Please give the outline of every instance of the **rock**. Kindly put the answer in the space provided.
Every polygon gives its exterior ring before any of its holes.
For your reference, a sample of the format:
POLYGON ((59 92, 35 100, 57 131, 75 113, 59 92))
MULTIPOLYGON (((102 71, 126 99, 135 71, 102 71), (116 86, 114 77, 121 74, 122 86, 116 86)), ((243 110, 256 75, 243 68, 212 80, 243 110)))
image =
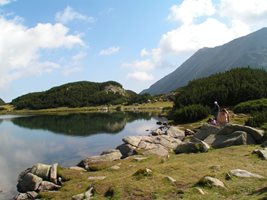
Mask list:
POLYGON ((202 125, 200 129, 194 134, 194 138, 195 137, 203 141, 204 140, 210 135, 214 135, 218 133, 220 129, 219 127, 212 125, 205 123, 207 124, 202 125))
POLYGON ((94 188, 92 187, 91 187, 84 193, 83 193, 72 196, 72 200, 88 200, 93 199, 90 197, 93 197, 93 192, 94 188))
POLYGON ((175 184, 176 182, 177 181, 173 178, 169 176, 167 176, 164 178, 170 182, 170 183, 175 184))
POLYGON ((185 129, 184 133, 186 137, 187 136, 191 136, 195 135, 195 132, 189 129, 185 129))
POLYGON ((178 146, 175 151, 176 154, 183 153, 193 153, 202 152, 206 152, 210 149, 209 145, 202 141, 198 141, 200 142, 186 142, 178 146))
POLYGON ((57 184, 57 171, 58 163, 56 163, 52 165, 50 172, 50 181, 56 184, 57 184))
POLYGON ((143 152, 143 155, 156 155, 160 157, 165 157, 169 155, 169 153, 167 149, 159 145, 158 147, 152 149, 146 150, 143 152))
POLYGON ((233 169, 235 170, 230 170, 230 174, 234 175, 233 176, 245 178, 264 178, 263 176, 249 172, 245 170, 237 169, 233 169))
POLYGON ((225 186, 223 182, 218 179, 213 177, 206 176, 202 178, 199 182, 199 184, 210 187, 218 187, 225 188, 225 186))
POLYGON ((57 190, 62 186, 60 186, 48 181, 42 181, 38 188, 39 191, 48 191, 53 190, 57 190))
POLYGON ((227 124, 226 126, 221 129, 218 133, 218 135, 228 135, 236 131, 241 131, 245 132, 251 136, 254 140, 255 142, 259 144, 263 142, 264 131, 259 129, 253 128, 248 126, 244 126, 235 124, 227 124))
POLYGON ((104 152, 99 156, 92 156, 85 159, 80 162, 77 166, 82 167, 86 169, 89 169, 90 164, 94 163, 103 162, 108 162, 116 160, 119 160, 122 156, 122 155, 119 150, 109 150, 104 152))
POLYGON ((253 138, 250 135, 243 131, 236 131, 227 135, 220 134, 218 133, 215 137, 215 139, 214 142, 210 145, 214 148, 222 148, 237 145, 255 144, 255 142, 253 138))
POLYGON ((110 169, 115 170, 119 170, 120 168, 120 166, 116 165, 112 166, 111 165, 110 169))
POLYGON ((31 192, 24 193, 20 193, 16 195, 13 199, 16 200, 33 200, 37 198, 38 197, 38 193, 33 191, 29 191, 31 192))
POLYGON ((197 192, 202 195, 205 195, 206 194, 201 188, 197 187, 196 188, 197 192))
POLYGON ((152 176, 152 170, 148 168, 143 168, 145 169, 140 169, 136 171, 133 175, 134 176, 140 176, 138 177, 145 176, 152 176))
POLYGON ((30 191, 36 191, 43 180, 43 179, 29 172, 29 173, 24 174, 24 172, 23 171, 21 175, 19 175, 18 185, 17 183, 17 188, 19 192, 24 193, 30 191))
POLYGON ((69 169, 74 170, 86 172, 86 170, 84 168, 76 166, 71 166, 73 167, 69 167, 69 169))
POLYGON ((151 134, 151 135, 156 136, 165 134, 164 130, 163 132, 160 128, 157 129, 152 131, 151 134))
POLYGON ((138 156, 139 157, 134 157, 134 159, 133 160, 138 162, 148 159, 148 157, 138 156))
POLYGON ((135 155, 137 154, 136 149, 137 148, 129 144, 122 144, 116 147, 116 149, 117 149, 121 152, 122 156, 121 158, 123 159, 124 158, 135 155))
POLYGON ((39 177, 43 178, 44 180, 48 180, 50 179, 49 175, 51 167, 51 165, 41 164, 43 163, 38 163, 31 168, 31 173, 38 176, 39 177))
POLYGON ((185 136, 185 132, 181 130, 177 127, 171 126, 167 131, 167 135, 171 137, 180 139, 181 141, 185 136))
POLYGON ((258 156, 264 160, 266 160, 267 158, 267 148, 266 148, 259 150, 257 149, 252 152, 256 154, 258 155, 258 156))
POLYGON ((107 177, 103 176, 92 176, 88 177, 88 180, 103 180, 107 177))
POLYGON ((129 136, 127 137, 126 137, 122 139, 124 143, 129 144, 135 147, 137 147, 138 146, 140 142, 143 137, 144 136, 129 136))

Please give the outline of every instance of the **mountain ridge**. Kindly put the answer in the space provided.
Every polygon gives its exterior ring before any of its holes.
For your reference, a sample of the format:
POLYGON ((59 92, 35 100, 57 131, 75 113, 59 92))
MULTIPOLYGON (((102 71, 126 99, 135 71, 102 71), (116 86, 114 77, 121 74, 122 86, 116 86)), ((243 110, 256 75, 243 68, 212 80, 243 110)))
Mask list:
POLYGON ((215 73, 222 72, 238 67, 245 67, 249 66, 252 68, 262 68, 267 70, 267 29, 266 27, 259 30, 244 36, 235 39, 229 42, 222 45, 211 48, 204 47, 196 52, 181 65, 175 70, 171 73, 167 75, 153 84, 147 89, 142 91, 141 93, 148 93, 153 95, 160 94, 168 93, 173 90, 186 85, 190 80, 206 77, 215 73))

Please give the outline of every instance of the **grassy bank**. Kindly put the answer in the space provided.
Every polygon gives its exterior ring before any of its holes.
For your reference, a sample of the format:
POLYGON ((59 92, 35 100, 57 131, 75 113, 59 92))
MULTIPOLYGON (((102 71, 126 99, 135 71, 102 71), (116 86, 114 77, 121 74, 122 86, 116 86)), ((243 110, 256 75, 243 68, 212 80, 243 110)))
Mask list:
POLYGON ((62 176, 69 180, 65 182, 63 186, 59 191, 53 192, 47 192, 41 193, 42 199, 54 199, 58 200, 65 199, 71 199, 72 196, 86 191, 88 187, 93 186, 95 190, 94 199, 130 199, 135 200, 142 199, 188 199, 192 200, 207 199, 267 199, 267 186, 266 179, 240 178, 232 178, 230 181, 225 179, 226 174, 233 169, 244 169, 261 175, 267 177, 266 161, 260 159, 255 155, 250 153, 258 146, 236 146, 227 148, 212 150, 208 153, 190 154, 181 154, 179 155, 171 154, 169 158, 148 157, 148 159, 141 161, 137 161, 133 158, 123 160, 115 161, 109 164, 111 166, 116 165, 121 168, 117 170, 113 170, 109 167, 95 172, 83 172, 67 169, 61 170, 62 176), (227 189, 201 187, 205 193, 204 195, 200 194, 196 188, 196 184, 202 177, 207 175, 216 177, 225 183, 227 189), (137 170, 147 168, 152 169, 152 175, 134 175, 137 170), (105 180, 89 180, 88 177, 95 177, 97 176, 105 176, 105 180), (172 184, 166 177, 169 176, 173 178, 177 181, 172 184))
POLYGON ((12 105, 8 105, 0 106, 0 115, 3 114, 39 114, 60 113, 76 113, 74 112, 80 113, 89 112, 93 112, 122 111, 130 111, 151 112, 149 111, 157 112, 161 112, 165 110, 166 109, 171 109, 174 103, 170 102, 156 102, 154 103, 150 103, 131 105, 127 106, 123 105, 115 105, 84 107, 70 108, 66 107, 54 108, 47 109, 33 110, 24 109, 20 110, 16 110, 12 105))

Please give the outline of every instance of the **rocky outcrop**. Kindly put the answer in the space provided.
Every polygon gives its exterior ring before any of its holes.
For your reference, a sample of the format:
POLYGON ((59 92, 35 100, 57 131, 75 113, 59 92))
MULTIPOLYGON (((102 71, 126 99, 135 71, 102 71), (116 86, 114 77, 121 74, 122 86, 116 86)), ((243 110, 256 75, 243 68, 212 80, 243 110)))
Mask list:
POLYGON ((21 192, 13 199, 17 200, 28 199, 34 199, 38 196, 38 192, 43 191, 57 190, 62 186, 55 184, 61 181, 57 174, 57 170, 58 164, 48 165, 40 163, 37 163, 37 164, 28 169, 24 171, 19 175, 17 187, 18 192, 21 192))

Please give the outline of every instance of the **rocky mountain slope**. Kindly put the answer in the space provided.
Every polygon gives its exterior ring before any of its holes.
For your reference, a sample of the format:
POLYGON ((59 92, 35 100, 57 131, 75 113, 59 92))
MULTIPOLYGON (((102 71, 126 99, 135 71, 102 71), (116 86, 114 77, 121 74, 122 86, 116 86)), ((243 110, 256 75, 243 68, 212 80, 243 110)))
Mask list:
POLYGON ((158 94, 167 93, 178 88, 179 87, 184 86, 191 80, 209 76, 210 75, 220 72, 223 72, 233 68, 240 67, 244 67, 249 66, 253 68, 262 68, 267 70, 267 28, 263 28, 246 36, 241 37, 227 43, 223 45, 212 48, 204 48, 199 50, 192 56, 187 60, 173 72, 161 79, 145 90, 141 92, 143 93, 158 94))

